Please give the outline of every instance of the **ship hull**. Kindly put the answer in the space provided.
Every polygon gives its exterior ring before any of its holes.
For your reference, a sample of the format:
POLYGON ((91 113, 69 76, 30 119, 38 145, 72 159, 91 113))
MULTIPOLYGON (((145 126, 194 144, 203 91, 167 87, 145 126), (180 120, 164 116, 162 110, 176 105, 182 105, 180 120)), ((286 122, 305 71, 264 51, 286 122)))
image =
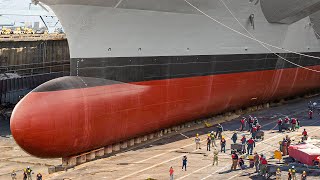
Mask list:
POLYGON ((230 28, 228 28, 205 16, 182 0, 109 0, 42 0, 51 7, 59 18, 67 34, 71 59, 71 76, 57 79, 44 83, 21 100, 15 108, 11 120, 11 131, 17 143, 30 154, 40 157, 66 157, 95 149, 199 118, 304 93, 320 87, 319 73, 297 67, 294 63, 319 71, 320 60, 289 53, 283 49, 319 56, 320 45, 308 16, 292 24, 270 24, 265 18, 258 1, 241 0, 225 2, 236 17, 237 22, 220 0, 189 0, 210 16, 230 28), (251 38, 243 36, 248 34, 243 27, 259 40, 273 45, 269 50, 251 38), (285 61, 272 53, 278 53, 293 63, 285 61), (254 14, 254 18, 251 23, 248 17, 254 14), (238 21, 244 26, 239 26, 238 21))
MULTIPOLYGON (((140 82, 128 83, 115 82, 111 84, 84 88, 71 87, 64 90, 50 89, 48 84, 44 84, 28 95, 18 104, 12 117, 11 130, 17 143, 29 153, 36 156, 49 158, 70 156, 112 144, 199 118, 223 112, 263 103, 270 101, 304 93, 319 87, 320 76, 316 73, 311 73, 307 70, 295 68, 286 68, 288 69, 270 70, 236 73, 157 80, 140 82)), ((65 78, 54 80, 64 84, 65 78)), ((311 66, 311 68, 320 70, 320 66, 311 66)), ((89 84, 90 80, 84 80, 89 84)))

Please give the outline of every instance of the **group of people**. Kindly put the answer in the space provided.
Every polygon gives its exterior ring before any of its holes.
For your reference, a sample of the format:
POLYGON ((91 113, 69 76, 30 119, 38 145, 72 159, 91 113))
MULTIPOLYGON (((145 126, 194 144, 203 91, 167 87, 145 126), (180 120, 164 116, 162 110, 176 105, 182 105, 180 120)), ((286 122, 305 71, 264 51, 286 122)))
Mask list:
MULTIPOLYGON (((294 166, 291 166, 293 167, 289 169, 288 172, 288 180, 295 180, 297 179, 296 174, 296 170, 294 166)), ((276 172, 276 180, 281 180, 282 178, 282 174, 280 168, 278 168, 276 172)), ((307 175, 306 171, 303 171, 302 175, 301 173, 301 180, 307 180, 307 175)))
POLYGON ((243 131, 246 125, 247 122, 248 126, 248 132, 250 132, 252 136, 253 139, 256 139, 256 134, 261 130, 262 126, 260 125, 257 117, 252 117, 250 114, 247 120, 246 116, 245 118, 244 116, 240 121, 241 126, 240 127, 240 131, 243 131))
MULTIPOLYGON (((23 170, 23 180, 32 180, 32 176, 33 172, 31 168, 30 167, 29 165, 27 168, 23 170)), ((15 170, 13 170, 11 174, 11 176, 12 180, 17 180, 17 175, 15 170)), ((39 172, 36 176, 36 180, 42 180, 42 174, 40 173, 39 172)))
POLYGON ((288 130, 295 131, 295 130, 300 128, 300 121, 296 118, 292 118, 290 119, 287 115, 284 119, 283 121, 282 118, 279 118, 278 121, 278 131, 281 132, 284 130, 288 130), (291 126, 291 130, 290 128, 291 126))

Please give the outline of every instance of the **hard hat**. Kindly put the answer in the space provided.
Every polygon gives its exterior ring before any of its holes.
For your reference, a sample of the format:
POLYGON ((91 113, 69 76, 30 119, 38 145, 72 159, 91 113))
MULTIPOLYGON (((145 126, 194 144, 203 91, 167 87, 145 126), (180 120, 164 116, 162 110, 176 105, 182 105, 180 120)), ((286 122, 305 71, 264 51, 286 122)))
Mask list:
POLYGON ((30 166, 29 166, 26 168, 30 168, 30 166))
POLYGON ((209 136, 211 136, 210 132, 208 135, 209 136))
POLYGON ((303 171, 303 174, 306 174, 306 171, 303 171))
POLYGON ((222 136, 222 139, 224 139, 224 136, 222 136))
POLYGON ((197 136, 199 136, 198 132, 196 135, 197 136))
POLYGON ((211 135, 212 134, 215 132, 211 131, 211 135))
POLYGON ((296 168, 294 167, 296 166, 292 166, 292 169, 296 168))
POLYGON ((287 170, 290 172, 291 172, 291 169, 287 170))

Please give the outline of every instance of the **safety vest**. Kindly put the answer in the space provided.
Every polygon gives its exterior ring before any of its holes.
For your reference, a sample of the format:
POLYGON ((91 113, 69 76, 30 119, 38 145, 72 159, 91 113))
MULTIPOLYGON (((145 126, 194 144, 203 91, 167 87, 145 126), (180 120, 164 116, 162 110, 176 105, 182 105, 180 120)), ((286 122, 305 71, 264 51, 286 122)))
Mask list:
POLYGON ((246 142, 248 142, 248 144, 254 144, 254 140, 250 139, 246 142))
POLYGON ((305 136, 307 136, 307 131, 303 131, 302 135, 303 134, 305 136))
POLYGON ((266 159, 264 158, 261 159, 261 164, 268 164, 266 159))

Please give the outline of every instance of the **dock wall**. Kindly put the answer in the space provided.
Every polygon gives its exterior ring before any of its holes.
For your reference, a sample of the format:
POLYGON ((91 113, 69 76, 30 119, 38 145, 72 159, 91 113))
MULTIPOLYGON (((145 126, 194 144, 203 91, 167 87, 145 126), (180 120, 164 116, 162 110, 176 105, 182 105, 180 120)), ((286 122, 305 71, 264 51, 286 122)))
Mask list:
POLYGON ((39 85, 49 80, 60 77, 65 76, 70 74, 70 59, 68 43, 64 34, 58 34, 54 35, 50 34, 51 35, 0 35, 0 107, 3 106, 13 105, 17 103, 19 99, 39 85))

